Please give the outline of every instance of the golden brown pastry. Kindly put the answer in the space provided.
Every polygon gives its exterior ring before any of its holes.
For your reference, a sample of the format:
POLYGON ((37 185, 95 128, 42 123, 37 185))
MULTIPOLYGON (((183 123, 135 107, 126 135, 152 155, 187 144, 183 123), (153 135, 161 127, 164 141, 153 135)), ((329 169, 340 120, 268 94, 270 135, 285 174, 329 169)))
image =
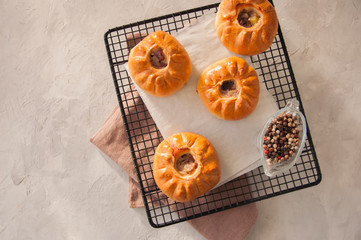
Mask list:
POLYGON ((278 27, 277 15, 275 10, 268 0, 223 0, 219 6, 216 19, 217 36, 226 48, 235 53, 243 55, 255 55, 265 51, 270 47, 277 33, 278 27))
POLYGON ((185 49, 174 37, 163 31, 157 31, 147 36, 131 50, 128 61, 128 65, 131 77, 140 88, 149 94, 160 97, 168 96, 174 93, 183 87, 187 82, 191 73, 192 67, 189 56, 185 49))
POLYGON ((174 200, 180 202, 190 201, 204 194, 213 188, 219 182, 221 174, 220 163, 216 150, 208 140, 204 137, 194 133, 182 132, 170 136, 160 143, 155 153, 153 167, 153 174, 156 183, 165 195, 174 200))
POLYGON ((207 67, 201 75, 198 82, 197 91, 199 96, 208 110, 210 112, 219 118, 226 120, 238 120, 246 117, 254 111, 258 103, 260 87, 257 74, 254 69, 247 64, 242 58, 236 57, 228 57, 217 62, 207 67))

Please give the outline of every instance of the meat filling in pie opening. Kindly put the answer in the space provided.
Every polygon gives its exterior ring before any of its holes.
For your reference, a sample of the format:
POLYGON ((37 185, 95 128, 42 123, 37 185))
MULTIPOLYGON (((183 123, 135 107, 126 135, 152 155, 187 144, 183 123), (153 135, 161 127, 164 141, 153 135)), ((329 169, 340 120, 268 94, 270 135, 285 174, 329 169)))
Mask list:
POLYGON ((160 48, 156 48, 156 49, 151 50, 150 55, 150 61, 153 67, 158 69, 165 68, 168 64, 167 58, 166 57, 163 51, 164 50, 160 48))
POLYGON ((188 175, 193 173, 198 166, 198 165, 191 153, 187 153, 178 157, 178 158, 176 161, 176 170, 182 175, 188 175))
POLYGON ((253 8, 246 8, 244 9, 243 9, 239 12, 237 20, 240 25, 246 28, 248 28, 252 27, 258 23, 261 17, 260 13, 255 9, 253 8))
POLYGON ((220 95, 224 97, 235 97, 237 96, 239 92, 237 84, 235 80, 231 79, 232 80, 227 80, 223 81, 221 85, 220 86, 220 95))

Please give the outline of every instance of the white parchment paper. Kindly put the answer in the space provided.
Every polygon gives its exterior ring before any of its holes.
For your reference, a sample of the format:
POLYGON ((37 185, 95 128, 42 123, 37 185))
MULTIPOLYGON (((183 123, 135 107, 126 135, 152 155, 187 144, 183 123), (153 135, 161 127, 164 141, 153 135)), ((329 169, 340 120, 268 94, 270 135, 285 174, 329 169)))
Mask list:
MULTIPOLYGON (((198 80, 203 70, 209 65, 220 59, 238 55, 229 51, 221 44, 216 35, 215 20, 215 14, 208 14, 199 19, 184 29, 173 35, 185 47, 192 61, 192 73, 188 82, 181 90, 170 96, 161 98, 148 95, 136 86, 139 93, 164 138, 178 132, 193 132, 201 135, 207 138, 213 144, 217 151, 221 162, 221 179, 217 186, 221 185, 261 165, 259 161, 260 157, 256 144, 256 139, 259 132, 270 116, 272 116, 278 109, 273 98, 266 90, 263 83, 260 84, 261 88, 259 102, 255 111, 246 118, 236 121, 227 121, 219 119, 210 114, 201 101, 196 92, 198 80)), ((252 66, 250 58, 245 56, 240 56, 252 66)))

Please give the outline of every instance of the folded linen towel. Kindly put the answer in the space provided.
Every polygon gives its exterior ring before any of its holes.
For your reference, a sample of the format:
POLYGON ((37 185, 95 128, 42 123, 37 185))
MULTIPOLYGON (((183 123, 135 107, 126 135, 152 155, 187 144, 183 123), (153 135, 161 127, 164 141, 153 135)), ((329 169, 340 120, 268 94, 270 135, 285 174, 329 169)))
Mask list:
MULTIPOLYGON (((101 127, 90 140, 91 142, 129 174, 129 194, 128 199, 130 207, 144 207, 142 197, 136 177, 135 169, 132 159, 126 134, 121 115, 120 109, 117 105, 101 127)), ((257 210, 255 202, 250 204, 234 208, 216 213, 187 221, 192 226, 206 238, 211 240, 214 239, 244 239, 247 235, 257 220, 257 210)))

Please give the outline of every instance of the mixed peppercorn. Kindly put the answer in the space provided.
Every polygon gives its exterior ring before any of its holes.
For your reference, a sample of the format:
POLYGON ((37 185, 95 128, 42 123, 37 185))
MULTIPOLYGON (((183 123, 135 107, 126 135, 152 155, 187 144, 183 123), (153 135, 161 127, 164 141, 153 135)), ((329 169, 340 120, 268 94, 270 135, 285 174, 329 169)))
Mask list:
POLYGON ((265 133, 263 144, 263 151, 266 158, 266 161, 269 166, 275 163, 280 163, 287 160, 291 158, 295 152, 297 152, 299 145, 299 138, 298 121, 296 117, 291 114, 281 114, 274 119, 269 125, 265 133))

